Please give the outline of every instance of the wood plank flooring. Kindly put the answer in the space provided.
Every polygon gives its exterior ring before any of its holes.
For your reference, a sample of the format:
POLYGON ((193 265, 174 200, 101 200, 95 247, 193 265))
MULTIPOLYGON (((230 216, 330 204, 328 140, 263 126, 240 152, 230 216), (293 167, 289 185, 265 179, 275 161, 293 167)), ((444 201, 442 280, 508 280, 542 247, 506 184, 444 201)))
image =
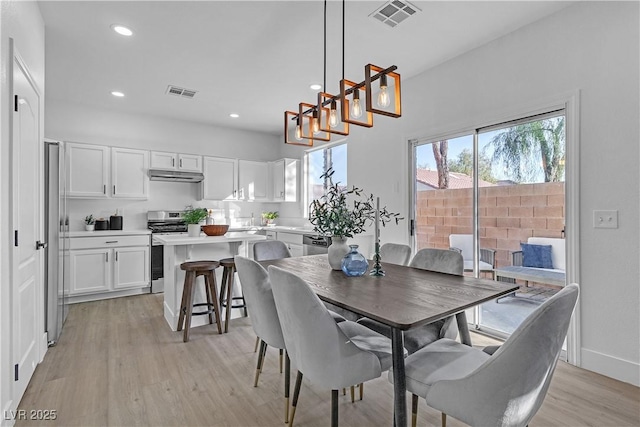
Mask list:
MULTIPOLYGON (((277 350, 269 349, 258 387, 253 387, 256 358, 254 351, 255 336, 247 318, 232 320, 228 334, 218 335, 214 325, 193 328, 189 343, 182 342, 182 332, 171 332, 163 317, 162 294, 128 297, 73 305, 57 346, 50 349, 35 373, 19 406, 21 410, 56 410, 55 421, 18 420, 15 425, 104 426, 284 426, 283 375, 279 373, 277 350)), ((543 406, 530 426, 640 426, 640 389, 560 362, 543 406)), ((349 394, 340 397, 340 425, 345 426, 392 426, 393 391, 385 373, 381 378, 366 383, 363 401, 350 402, 349 394)), ((294 424, 300 426, 327 426, 330 422, 330 392, 304 381, 294 424)), ((440 414, 420 401, 418 426, 440 426, 440 414)), ((486 346, 487 338, 473 334, 474 343, 486 346)), ((450 418, 448 426, 464 425, 450 418)), ((296 375, 292 368, 292 387, 296 375)))

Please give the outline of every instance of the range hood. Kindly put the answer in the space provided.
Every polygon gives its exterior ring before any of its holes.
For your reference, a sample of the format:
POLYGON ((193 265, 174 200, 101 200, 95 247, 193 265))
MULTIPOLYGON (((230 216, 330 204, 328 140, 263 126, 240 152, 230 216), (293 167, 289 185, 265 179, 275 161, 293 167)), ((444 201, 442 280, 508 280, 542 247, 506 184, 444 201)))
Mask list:
POLYGON ((150 169, 148 170, 150 180, 155 181, 183 182, 192 183, 197 183, 203 181, 204 177, 203 173, 197 172, 171 171, 155 169, 150 169))

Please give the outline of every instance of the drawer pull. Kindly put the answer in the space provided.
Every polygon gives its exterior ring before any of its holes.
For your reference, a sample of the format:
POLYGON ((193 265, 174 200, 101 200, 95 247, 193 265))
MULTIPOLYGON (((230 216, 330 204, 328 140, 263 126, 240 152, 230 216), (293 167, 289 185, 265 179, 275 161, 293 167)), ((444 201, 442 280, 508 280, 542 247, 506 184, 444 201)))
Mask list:
POLYGON ((104 243, 118 243, 117 239, 116 241, 107 241, 104 243))

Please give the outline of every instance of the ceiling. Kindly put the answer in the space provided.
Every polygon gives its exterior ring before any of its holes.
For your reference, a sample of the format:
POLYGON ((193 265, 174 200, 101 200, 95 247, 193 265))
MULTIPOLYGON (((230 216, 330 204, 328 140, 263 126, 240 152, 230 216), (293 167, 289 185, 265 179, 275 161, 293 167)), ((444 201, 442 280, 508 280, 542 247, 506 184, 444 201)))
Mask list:
MULTIPOLYGON (((46 98, 132 113, 139 113, 241 129, 282 134, 284 110, 296 110, 300 101, 315 103, 317 91, 310 90, 309 84, 323 82, 323 1, 300 0, 296 1, 122 1, 43 1, 39 2, 46 28, 46 98), (193 100, 165 94, 169 84, 198 91, 193 100), (114 23, 126 25, 134 31, 133 37, 122 37, 109 28, 114 23), (126 94, 118 99, 110 94, 114 89, 126 94), (228 117, 231 112, 239 114, 239 118, 228 117)), ((369 15, 385 2, 348 0, 346 4, 345 78, 358 82, 364 80, 364 67, 368 62, 383 67, 396 65, 403 80, 566 7, 570 2, 542 1, 411 1, 420 11, 392 29, 369 15)), ((327 5, 327 92, 337 93, 342 72, 342 50, 341 46, 342 2, 334 0, 327 5)))

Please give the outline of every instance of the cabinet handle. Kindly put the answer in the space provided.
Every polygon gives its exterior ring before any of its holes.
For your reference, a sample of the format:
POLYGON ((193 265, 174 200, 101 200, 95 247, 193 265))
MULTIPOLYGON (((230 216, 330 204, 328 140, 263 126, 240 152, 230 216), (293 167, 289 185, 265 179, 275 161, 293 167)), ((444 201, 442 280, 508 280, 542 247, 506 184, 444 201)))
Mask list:
POLYGON ((175 158, 172 158, 172 167, 175 167, 175 158))
POLYGON ((107 195, 106 194, 106 184, 104 184, 103 187, 103 194, 107 195))
POLYGON ((116 250, 115 255, 115 260, 117 263, 118 259, 118 253, 116 250))
POLYGON ((182 167, 182 159, 180 159, 179 166, 181 169, 182 167))
POLYGON ((106 254, 105 252, 106 260, 105 262, 108 263, 109 261, 108 251, 106 254))
POLYGON ((105 241, 105 243, 118 243, 117 239, 116 241, 105 241))
POLYGON ((113 185, 113 193, 115 196, 116 192, 116 187, 117 186, 113 185))

